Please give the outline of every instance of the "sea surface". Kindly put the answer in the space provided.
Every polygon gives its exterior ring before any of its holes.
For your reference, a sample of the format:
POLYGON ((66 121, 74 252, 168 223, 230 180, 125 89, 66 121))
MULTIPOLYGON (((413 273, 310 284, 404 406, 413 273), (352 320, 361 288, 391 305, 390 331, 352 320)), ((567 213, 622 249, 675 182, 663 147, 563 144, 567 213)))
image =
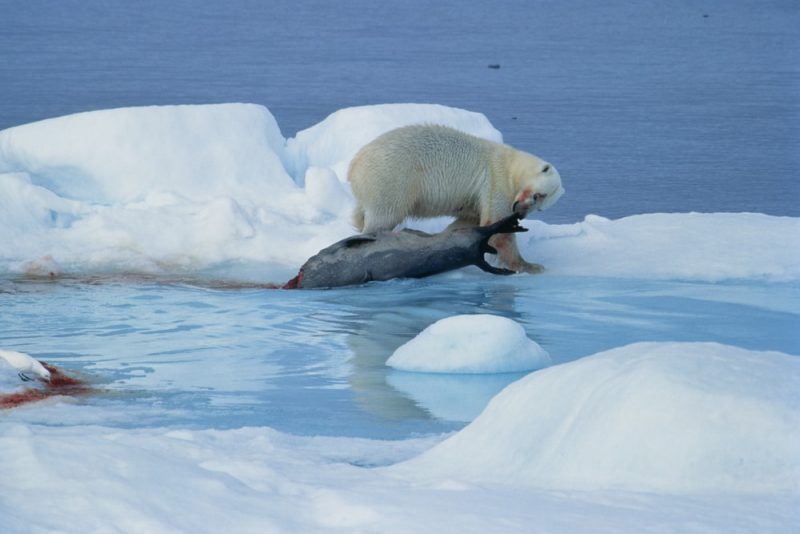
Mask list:
POLYGON ((203 1, 0 0, 0 129, 50 117, 105 108, 161 104, 252 102, 269 107, 288 138, 343 107, 396 102, 438 103, 484 113, 511 144, 549 160, 559 168, 568 194, 544 218, 549 222, 574 222, 590 212, 612 218, 638 213, 686 211, 745 211, 800 216, 800 4, 796 0, 612 1, 571 0, 552 2, 522 0, 479 2, 408 0, 400 2, 259 0, 203 1))

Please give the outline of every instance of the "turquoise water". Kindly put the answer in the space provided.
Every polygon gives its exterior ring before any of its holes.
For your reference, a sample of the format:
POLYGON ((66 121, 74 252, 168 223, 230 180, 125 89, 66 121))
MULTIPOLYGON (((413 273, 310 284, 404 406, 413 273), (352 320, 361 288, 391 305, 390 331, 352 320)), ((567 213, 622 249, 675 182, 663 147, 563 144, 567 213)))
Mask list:
MULTIPOLYGON (((134 415, 102 423, 123 426, 187 425, 204 429, 264 425, 293 433, 395 438, 457 429, 480 412, 491 397, 520 374, 471 376, 404 373, 386 368, 385 362, 395 348, 438 319, 456 314, 491 313, 514 319, 559 363, 636 341, 714 341, 752 349, 800 353, 800 283, 707 283, 537 276, 494 277, 470 273, 419 280, 375 283, 362 287, 320 291, 292 291, 202 287, 198 285, 145 281, 45 282, 9 280, 0 283, 0 346, 21 350, 85 376, 105 391, 76 402, 85 409, 96 406, 134 415)), ((59 423, 51 414, 46 422, 59 423)))
MULTIPOLYGON (((576 222, 590 212, 611 218, 651 212, 725 211, 800 216, 800 64, 797 60, 800 9, 796 1, 682 2, 503 1, 480 3, 406 1, 388 4, 238 0, 223 2, 0 1, 1 128, 70 113, 123 106, 245 101, 268 106, 288 138, 342 107, 389 102, 432 102, 483 112, 511 144, 551 160, 559 169, 568 194, 541 217, 547 223, 576 222)), ((538 277, 453 276, 317 292, 291 292, 126 280, 41 282, 0 279, 0 347, 21 350, 85 375, 105 389, 103 394, 77 401, 89 414, 91 406, 119 407, 120 421, 108 421, 108 409, 98 423, 131 426, 184 425, 221 428, 262 424, 295 433, 393 438, 459 428, 485 405, 490 396, 518 376, 439 377, 392 372, 383 364, 394 349, 437 319, 461 313, 495 313, 515 320, 560 363, 635 341, 712 341, 800 354, 800 288, 797 283, 729 282, 717 284, 547 276, 538 277)))

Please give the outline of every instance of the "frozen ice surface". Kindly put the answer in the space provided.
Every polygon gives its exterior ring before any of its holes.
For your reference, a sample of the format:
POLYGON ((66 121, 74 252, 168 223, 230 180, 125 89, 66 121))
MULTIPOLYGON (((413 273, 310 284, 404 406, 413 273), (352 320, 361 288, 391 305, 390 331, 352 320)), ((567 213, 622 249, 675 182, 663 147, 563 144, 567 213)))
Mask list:
POLYGON ((388 366, 405 371, 444 373, 508 373, 528 371, 545 367, 551 363, 549 355, 534 341, 528 338, 522 326, 507 318, 485 314, 454 316, 442 319, 429 326, 413 339, 397 349, 386 362, 388 366))

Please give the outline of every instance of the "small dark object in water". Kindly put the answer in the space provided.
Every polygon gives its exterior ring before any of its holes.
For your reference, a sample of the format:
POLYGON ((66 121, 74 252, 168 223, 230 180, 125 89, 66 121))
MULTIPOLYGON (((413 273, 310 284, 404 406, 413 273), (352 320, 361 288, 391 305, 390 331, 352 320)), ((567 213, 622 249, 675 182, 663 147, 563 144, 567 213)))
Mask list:
POLYGON ((519 224, 520 214, 515 213, 493 224, 481 226, 448 229, 438 234, 429 234, 409 229, 398 232, 388 231, 352 236, 327 247, 311 258, 302 266, 298 275, 284 285, 283 289, 308 288, 325 288, 361 284, 375 280, 383 281, 395 278, 420 278, 472 265, 494 274, 509 275, 515 272, 489 265, 484 258, 485 253, 496 254, 496 250, 487 243, 494 234, 528 231, 519 224))
POLYGON ((493 69, 500 69, 500 64, 490 64, 489 63, 488 68, 493 69))

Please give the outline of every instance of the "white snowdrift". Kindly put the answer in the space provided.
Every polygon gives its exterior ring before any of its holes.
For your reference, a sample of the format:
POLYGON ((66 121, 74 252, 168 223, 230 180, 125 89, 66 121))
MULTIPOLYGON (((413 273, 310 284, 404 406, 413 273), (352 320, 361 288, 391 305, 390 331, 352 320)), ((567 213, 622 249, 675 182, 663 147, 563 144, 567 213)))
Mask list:
POLYGON ((331 168, 341 181, 345 181, 350 160, 362 146, 391 129, 418 123, 443 124, 497 142, 502 142, 502 136, 482 114, 435 104, 384 104, 343 109, 335 112, 316 125, 297 133, 295 137, 287 140, 287 150, 291 173, 300 182, 309 167, 331 168))
POLYGON ((265 427, 223 431, 171 429, 121 429, 93 426, 31 426, 11 423, 0 427, 0 529, 3 533, 54 532, 199 532, 275 533, 296 532, 492 532, 500 530, 511 532, 681 532, 689 523, 697 531, 786 532, 798 501, 782 496, 714 496, 691 499, 661 495, 632 494, 564 494, 511 484, 491 487, 471 485, 443 478, 426 485, 407 481, 380 470, 360 468, 355 465, 383 465, 406 458, 431 445, 431 439, 393 442, 347 438, 305 438, 285 435, 265 427))
POLYGON ((506 373, 528 371, 545 367, 551 364, 550 356, 535 342, 527 337, 524 328, 513 320, 498 316, 485 314, 454 316, 439 320, 426 328, 418 335, 397 349, 386 362, 388 366, 405 371, 440 373, 506 373))
POLYGON ((271 113, 265 107, 249 104, 221 104, 198 106, 167 106, 113 109, 65 116, 8 129, 0 133, 0 172, 24 171, 32 177, 34 183, 66 198, 104 204, 144 200, 153 193, 167 191, 187 200, 207 200, 221 196, 243 199, 253 195, 261 196, 286 193, 293 185, 280 159, 285 142, 271 113))
MULTIPOLYGON (((51 272, 50 265, 62 273, 134 272, 193 275, 275 282, 286 281, 307 258, 328 245, 354 232, 348 217, 354 201, 344 178, 350 159, 362 145, 391 128, 417 122, 442 123, 497 141, 503 138, 482 114, 437 105, 395 104, 342 109, 287 141, 267 108, 250 104, 127 108, 83 113, 0 130, 0 274, 51 272)), ((800 219, 751 214, 651 214, 611 221, 594 215, 572 225, 552 225, 528 220, 532 231, 519 237, 524 256, 544 264, 553 274, 715 280, 729 278, 800 279, 800 219)), ((440 220, 411 224, 432 231, 443 226, 440 220)))
POLYGON ((532 231, 518 236, 521 248, 535 261, 544 264, 549 272, 566 275, 621 277, 660 279, 689 279, 711 281, 740 278, 758 278, 774 280, 795 280, 800 278, 800 218, 780 217, 751 213, 674 213, 637 215, 614 220, 592 215, 586 217, 584 221, 570 225, 548 225, 540 221, 526 221, 532 231))
POLYGON ((484 483, 493 482, 565 490, 617 490, 689 494, 708 493, 800 493, 800 358, 776 352, 759 352, 711 343, 638 343, 532 373, 499 393, 476 420, 454 436, 415 459, 395 468, 398 472, 417 477, 450 478, 484 483))

